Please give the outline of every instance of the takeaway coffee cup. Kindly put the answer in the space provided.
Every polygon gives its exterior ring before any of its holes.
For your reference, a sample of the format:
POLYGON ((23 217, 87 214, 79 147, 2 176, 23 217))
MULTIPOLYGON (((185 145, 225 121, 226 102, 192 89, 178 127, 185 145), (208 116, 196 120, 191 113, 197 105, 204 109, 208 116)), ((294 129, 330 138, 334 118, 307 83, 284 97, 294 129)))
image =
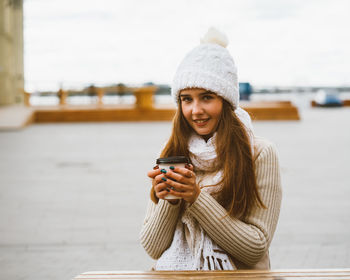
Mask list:
MULTIPOLYGON (((162 158, 158 158, 156 161, 156 162, 160 169, 169 169, 170 166, 179 167, 180 167, 184 168, 186 164, 189 164, 190 162, 190 161, 187 157, 183 156, 174 156, 172 157, 162 158)), ((178 197, 171 194, 167 194, 169 195, 165 196, 165 199, 179 199, 178 197)))

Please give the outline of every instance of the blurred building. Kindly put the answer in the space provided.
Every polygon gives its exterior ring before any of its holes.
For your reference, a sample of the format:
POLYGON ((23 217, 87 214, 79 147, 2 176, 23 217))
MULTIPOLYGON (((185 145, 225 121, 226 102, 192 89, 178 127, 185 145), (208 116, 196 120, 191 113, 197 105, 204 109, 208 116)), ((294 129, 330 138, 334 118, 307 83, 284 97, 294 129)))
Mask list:
POLYGON ((251 84, 247 82, 243 83, 240 82, 239 84, 239 88, 240 98, 242 100, 250 100, 250 95, 252 94, 253 90, 251 84))
POLYGON ((24 74, 23 57, 23 0, 0 0, 0 105, 8 105, 23 102, 24 74))

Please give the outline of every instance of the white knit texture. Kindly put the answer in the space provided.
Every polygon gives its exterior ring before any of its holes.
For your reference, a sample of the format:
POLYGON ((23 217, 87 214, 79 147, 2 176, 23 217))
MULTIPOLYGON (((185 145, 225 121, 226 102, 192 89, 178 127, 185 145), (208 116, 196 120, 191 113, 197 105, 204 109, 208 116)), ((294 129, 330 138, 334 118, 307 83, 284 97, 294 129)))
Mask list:
POLYGON ((213 27, 210 27, 204 37, 200 39, 200 43, 202 44, 209 43, 214 43, 226 48, 229 42, 227 36, 223 33, 221 32, 217 29, 213 27))
POLYGON ((236 66, 232 57, 226 48, 215 43, 204 43, 196 47, 187 54, 178 67, 173 82, 171 92, 176 104, 178 103, 178 98, 180 90, 187 88, 202 88, 214 92, 229 102, 235 109, 239 104, 239 86, 236 66))

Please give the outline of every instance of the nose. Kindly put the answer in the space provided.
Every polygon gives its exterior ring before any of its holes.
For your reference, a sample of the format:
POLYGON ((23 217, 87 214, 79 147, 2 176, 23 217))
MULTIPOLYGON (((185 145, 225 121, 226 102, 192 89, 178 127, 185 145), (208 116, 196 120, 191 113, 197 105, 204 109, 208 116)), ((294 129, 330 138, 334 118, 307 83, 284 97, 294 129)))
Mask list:
POLYGON ((199 115, 204 113, 203 107, 200 101, 195 100, 193 103, 192 110, 192 114, 195 115, 199 115))

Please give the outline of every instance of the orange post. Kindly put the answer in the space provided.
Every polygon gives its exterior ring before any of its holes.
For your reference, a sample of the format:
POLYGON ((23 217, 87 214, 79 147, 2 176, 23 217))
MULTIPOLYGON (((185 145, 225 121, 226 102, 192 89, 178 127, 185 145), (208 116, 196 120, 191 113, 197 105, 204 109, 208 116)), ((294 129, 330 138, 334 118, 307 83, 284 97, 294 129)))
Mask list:
POLYGON ((97 95, 98 99, 98 105, 103 105, 103 101, 104 91, 102 88, 96 88, 97 95))
POLYGON ((58 91, 59 103, 61 105, 66 105, 67 103, 67 95, 68 95, 67 91, 65 91, 61 89, 58 91))
POLYGON ((153 109, 153 96, 158 87, 154 86, 146 86, 148 87, 143 87, 134 89, 134 94, 136 98, 136 108, 141 109, 153 109))

